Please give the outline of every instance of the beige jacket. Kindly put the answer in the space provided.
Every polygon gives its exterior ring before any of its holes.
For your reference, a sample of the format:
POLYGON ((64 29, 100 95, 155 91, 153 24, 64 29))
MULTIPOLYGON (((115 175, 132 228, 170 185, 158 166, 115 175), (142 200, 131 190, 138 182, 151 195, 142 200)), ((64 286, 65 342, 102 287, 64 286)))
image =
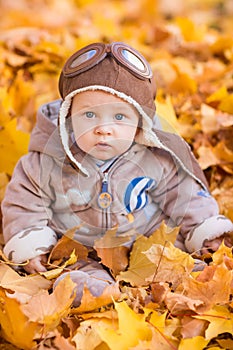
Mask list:
POLYGON ((63 148, 57 126, 57 122, 61 101, 57 100, 41 107, 38 113, 37 122, 32 134, 28 153, 19 160, 7 189, 2 205, 3 219, 3 230, 5 241, 4 253, 14 262, 19 263, 50 251, 61 235, 74 226, 79 226, 76 231, 75 239, 88 246, 93 246, 95 240, 103 235, 108 228, 118 225, 118 235, 131 233, 130 246, 135 238, 135 232, 148 236, 165 220, 169 226, 181 225, 181 229, 176 245, 190 252, 200 249, 205 239, 212 239, 221 235, 225 232, 233 230, 233 223, 225 217, 219 214, 217 204, 208 191, 206 181, 202 172, 192 154, 188 145, 177 135, 167 133, 159 130, 154 130, 160 142, 161 147, 147 147, 143 144, 135 143, 127 152, 116 159, 100 164, 94 159, 81 151, 72 140, 72 132, 70 139, 70 150, 74 158, 89 175, 87 176, 72 163, 63 148), (106 209, 101 208, 98 203, 99 196, 103 188, 103 183, 113 200, 112 204, 106 209), (129 220, 129 215, 134 217, 134 221, 129 220))

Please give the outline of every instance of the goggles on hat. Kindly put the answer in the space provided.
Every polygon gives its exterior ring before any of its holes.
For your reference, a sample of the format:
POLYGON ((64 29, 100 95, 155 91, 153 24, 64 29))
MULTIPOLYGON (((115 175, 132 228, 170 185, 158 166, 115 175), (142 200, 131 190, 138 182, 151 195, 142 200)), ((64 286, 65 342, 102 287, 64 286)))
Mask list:
POLYGON ((69 58, 65 64, 62 72, 65 77, 73 77, 82 73, 90 69, 102 61, 108 55, 113 56, 115 60, 140 79, 148 79, 152 78, 152 71, 150 66, 143 56, 139 52, 127 45, 123 43, 119 42, 115 42, 111 44, 98 43, 94 43, 87 46, 78 51, 69 58))

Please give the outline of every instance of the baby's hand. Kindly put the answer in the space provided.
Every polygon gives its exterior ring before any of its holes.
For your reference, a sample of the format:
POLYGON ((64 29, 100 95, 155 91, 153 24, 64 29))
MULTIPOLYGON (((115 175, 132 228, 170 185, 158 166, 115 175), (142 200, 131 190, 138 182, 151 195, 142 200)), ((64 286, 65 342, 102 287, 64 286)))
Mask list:
POLYGON ((47 257, 44 253, 43 255, 40 255, 30 260, 28 264, 24 266, 24 269, 26 272, 31 274, 32 273, 43 272, 47 271, 47 270, 43 264, 45 264, 47 261, 47 257))
POLYGON ((205 240, 203 246, 202 250, 202 254, 208 254, 208 253, 217 251, 223 240, 226 246, 231 248, 233 244, 232 240, 231 235, 227 234, 223 234, 223 235, 212 240, 205 240))

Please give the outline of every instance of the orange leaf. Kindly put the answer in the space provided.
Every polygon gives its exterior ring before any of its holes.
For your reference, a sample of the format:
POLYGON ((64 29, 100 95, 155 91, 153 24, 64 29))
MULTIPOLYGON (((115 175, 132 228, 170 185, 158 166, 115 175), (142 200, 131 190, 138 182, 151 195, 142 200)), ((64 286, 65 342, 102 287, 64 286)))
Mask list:
POLYGON ((87 287, 84 287, 84 290, 80 306, 72 310, 74 311, 71 312, 80 314, 82 313, 92 311, 97 309, 103 306, 105 306, 109 304, 112 304, 114 300, 118 300, 119 296, 120 298, 120 293, 119 288, 117 282, 116 284, 110 285, 105 287, 102 294, 98 296, 97 297, 92 294, 87 287))
POLYGON ((104 236, 99 239, 95 241, 94 247, 97 251, 98 255, 101 259, 102 264, 108 267, 113 275, 114 276, 125 270, 128 264, 128 256, 129 248, 123 245, 131 240, 131 236, 126 234, 121 236, 121 235, 117 236, 117 227, 107 231, 104 236))
POLYGON ((0 312, 0 316, 1 330, 4 338, 21 349, 30 350, 37 344, 34 340, 36 334, 41 331, 41 326, 36 323, 29 321, 28 318, 22 311, 20 303, 16 300, 12 298, 7 297, 6 292, 0 287, 0 305, 1 303, 0 312))

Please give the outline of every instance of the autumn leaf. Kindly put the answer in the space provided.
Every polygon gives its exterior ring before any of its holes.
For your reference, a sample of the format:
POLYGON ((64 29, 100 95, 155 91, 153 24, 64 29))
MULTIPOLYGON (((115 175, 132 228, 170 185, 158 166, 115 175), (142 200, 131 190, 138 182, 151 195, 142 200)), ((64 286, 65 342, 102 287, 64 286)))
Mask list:
POLYGON ((81 227, 79 226, 75 226, 75 227, 67 231, 57 243, 53 248, 50 253, 48 260, 48 264, 52 263, 58 265, 66 259, 69 259, 73 251, 75 254, 79 260, 84 260, 87 258, 88 252, 87 248, 83 245, 74 239, 74 235, 76 231, 81 227))
POLYGON ((190 339, 181 339, 181 341, 179 345, 178 350, 187 350, 185 349, 194 350, 200 350, 204 349, 206 345, 210 342, 203 337, 201 336, 197 336, 190 339))
POLYGON ((37 294, 33 295, 27 304, 22 305, 22 309, 23 313, 27 316, 30 321, 45 325, 44 326, 47 331, 57 327, 60 322, 62 317, 68 315, 70 308, 75 297, 74 293, 74 289, 76 285, 68 275, 64 279, 59 282, 52 294, 49 294, 48 291, 44 290, 39 291, 37 294))
POLYGON ((151 332, 148 325, 145 321, 145 315, 136 313, 128 307, 125 301, 118 303, 114 304, 118 314, 118 326, 117 330, 112 327, 98 328, 97 332, 102 340, 107 343, 111 350, 116 350, 120 349, 123 350, 127 350, 132 347, 136 345, 141 340, 147 340, 151 338, 151 332))
POLYGON ((0 301, 1 305, 0 310, 0 317, 1 329, 4 338, 13 344, 20 348, 27 350, 31 350, 37 343, 33 340, 38 332, 39 334, 41 330, 41 326, 34 322, 29 321, 28 317, 22 311, 20 303, 16 300, 12 298, 7 297, 6 292, 3 288, 0 288, 0 301))
POLYGON ((1 158, 0 167, 0 172, 5 172, 11 175, 17 161, 21 156, 27 152, 28 148, 29 138, 29 134, 17 129, 17 119, 13 119, 6 124, 2 130, 0 130, 0 160, 1 158))
POLYGON ((232 312, 228 310, 227 306, 223 306, 217 305, 210 310, 204 314, 203 315, 195 316, 193 317, 195 318, 208 321, 209 325, 205 333, 205 338, 207 339, 211 339, 217 336, 220 334, 227 332, 231 334, 233 333, 233 317, 232 312))
POLYGON ((117 283, 105 287, 101 295, 97 296, 94 296, 89 290, 86 286, 84 286, 83 295, 82 297, 80 306, 79 306, 71 311, 74 313, 78 313, 79 314, 99 309, 100 308, 109 304, 112 304, 114 300, 118 300, 121 294, 120 293, 119 287, 117 283))
POLYGON ((151 282, 157 282, 155 281, 172 283, 173 289, 175 289, 184 279, 188 277, 194 266, 194 261, 192 257, 188 254, 173 246, 172 242, 166 242, 168 243, 164 246, 158 244, 154 244, 146 251, 144 253, 149 260, 156 266, 155 272, 150 276, 146 279, 151 282))
POLYGON ((103 317, 100 319, 93 318, 90 320, 83 321, 72 339, 72 340, 76 345, 76 349, 79 350, 93 350, 97 349, 102 350, 100 349, 105 350, 109 349, 108 345, 107 347, 106 345, 106 349, 105 348, 101 338, 99 334, 98 333, 98 329, 100 329, 109 328, 113 326, 114 322, 114 320, 110 320, 103 317))
POLYGON ((75 264, 77 261, 77 257, 74 250, 71 254, 68 260, 66 260, 64 264, 61 265, 61 266, 48 271, 42 272, 40 272, 40 275, 45 277, 46 279, 51 280, 56 278, 67 268, 71 265, 71 266, 75 264))
POLYGON ((212 263, 215 265, 219 265, 223 263, 228 267, 231 263, 231 268, 233 271, 233 259, 232 248, 225 246, 224 242, 222 242, 217 251, 213 253, 212 258, 212 263))
POLYGON ((129 266, 127 271, 121 272, 119 276, 117 276, 117 280, 123 280, 130 283, 134 286, 139 286, 148 284, 147 278, 154 274, 156 270, 156 265, 150 261, 144 253, 147 250, 154 244, 164 244, 168 241, 174 242, 179 231, 179 227, 171 229, 163 222, 161 225, 150 237, 140 236, 137 238, 132 248, 130 255, 130 259, 129 266))
POLYGON ((9 179, 6 173, 0 173, 0 203, 3 199, 5 194, 6 186, 8 185, 9 179))
POLYGON ((117 276, 120 272, 125 270, 128 264, 128 256, 129 248, 123 245, 131 241, 131 235, 126 233, 127 234, 117 236, 117 227, 106 231, 104 236, 94 242, 94 247, 96 250, 98 255, 101 259, 102 264, 103 264, 109 268, 113 276, 117 276))
POLYGON ((70 343, 69 339, 68 339, 63 336, 55 329, 54 333, 55 335, 55 339, 53 340, 55 347, 55 349, 70 350, 75 350, 78 349, 74 347, 73 344, 70 343))
POLYGON ((182 327, 180 332, 182 336, 183 339, 192 338, 194 338, 200 336, 204 337, 205 335, 205 331, 208 325, 208 323, 206 320, 202 320, 194 318, 190 316, 182 316, 181 321, 181 325, 182 327))
POLYGON ((175 293, 172 295, 166 294, 168 308, 178 311, 178 302, 179 304, 179 310, 186 310, 189 308, 199 313, 205 312, 212 308, 216 304, 221 304, 228 303, 230 298, 231 290, 232 272, 227 269, 224 265, 220 265, 216 266, 210 267, 207 266, 196 279, 191 277, 184 279, 181 284, 179 288, 179 292, 175 293), (208 274, 210 269, 212 269, 212 273, 208 274))
POLYGON ((21 276, 9 266, 3 263, 0 263, 0 285, 1 287, 12 291, 17 292, 31 296, 43 289, 49 289, 51 286, 51 282, 46 280, 46 279, 39 275, 35 275, 21 276))
POLYGON ((179 133, 178 131, 179 129, 178 122, 172 102, 171 97, 167 96, 165 101, 163 101, 157 98, 156 107, 156 113, 162 126, 163 130, 165 130, 168 132, 179 133))
POLYGON ((215 147, 209 146, 211 147, 207 147, 203 146, 198 149, 199 158, 198 160, 202 168, 202 169, 206 169, 210 166, 217 165, 221 166, 225 171, 231 174, 233 174, 233 165, 232 167, 233 159, 233 152, 229 149, 228 149, 224 143, 225 142, 219 142, 215 147))
POLYGON ((200 28, 200 26, 196 26, 194 22, 191 19, 183 17, 178 17, 177 19, 176 17, 176 22, 179 27, 181 30, 182 34, 187 41, 200 41, 203 39, 204 31, 204 27, 200 28))

